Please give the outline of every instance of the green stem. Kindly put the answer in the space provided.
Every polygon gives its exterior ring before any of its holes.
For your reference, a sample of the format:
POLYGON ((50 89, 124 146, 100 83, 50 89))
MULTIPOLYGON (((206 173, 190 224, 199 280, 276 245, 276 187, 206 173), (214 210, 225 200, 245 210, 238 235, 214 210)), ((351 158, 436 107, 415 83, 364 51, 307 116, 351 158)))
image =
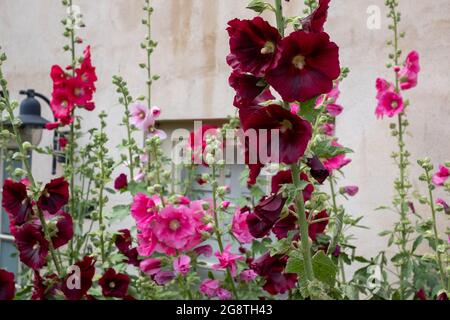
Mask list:
MULTIPOLYGON (((99 147, 99 160, 101 176, 100 186, 99 193, 99 219, 100 237, 101 255, 103 264, 105 261, 105 252, 104 235, 104 231, 105 227, 103 223, 103 216, 104 198, 103 196, 105 183, 104 181, 105 177, 104 158, 104 150, 103 142, 99 147)), ((103 141, 103 131, 104 127, 102 123, 100 131, 100 136, 103 141)), ((101 121, 103 122, 103 118, 101 121)))
POLYGON ((133 147, 131 143, 132 139, 132 133, 130 123, 130 115, 128 98, 125 93, 124 90, 122 93, 124 101, 125 113, 125 123, 127 131, 128 146, 129 160, 129 164, 130 180, 134 182, 134 170, 133 151, 133 147))
POLYGON ((284 19, 283 13, 282 0, 275 0, 275 9, 276 19, 278 31, 279 31, 281 36, 284 37, 284 32, 285 28, 284 19))
POLYGON ((330 244, 328 248, 328 254, 333 254, 337 246, 340 237, 342 232, 343 224, 344 213, 345 213, 342 209, 340 213, 337 204, 335 188, 333 178, 332 174, 329 178, 333 210, 335 218, 335 222, 333 236, 330 244))
POLYGON ((312 265, 311 248, 309 237, 308 226, 309 228, 308 222, 306 218, 305 207, 303 195, 301 188, 300 172, 299 168, 297 164, 293 164, 291 167, 292 175, 294 184, 297 188, 297 192, 295 201, 297 209, 298 221, 300 227, 300 231, 302 251, 306 276, 308 281, 314 281, 314 274, 312 265))

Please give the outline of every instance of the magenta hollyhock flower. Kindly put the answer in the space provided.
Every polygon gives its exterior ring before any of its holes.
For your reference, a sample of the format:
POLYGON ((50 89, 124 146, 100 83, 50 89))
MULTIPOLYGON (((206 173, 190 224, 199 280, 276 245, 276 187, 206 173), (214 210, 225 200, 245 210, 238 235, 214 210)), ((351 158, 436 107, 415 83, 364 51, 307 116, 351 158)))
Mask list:
POLYGON ((327 19, 329 4, 331 0, 319 0, 319 6, 308 16, 300 20, 300 24, 302 25, 302 30, 309 32, 323 32, 324 28, 323 28, 325 23, 327 19))
MULTIPOLYGON (((334 170, 339 170, 343 167, 349 164, 352 160, 348 158, 346 158, 345 154, 341 154, 334 157, 327 159, 323 162, 324 167, 331 173, 334 170)), ((335 140, 331 143, 332 146, 339 147, 343 147, 335 140)))
POLYGON ((394 92, 395 90, 394 86, 386 80, 382 78, 377 78, 376 83, 377 96, 376 97, 377 100, 381 100, 380 99, 384 93, 389 91, 394 92))
POLYGON ((14 274, 3 269, 0 269, 0 301, 9 300, 13 300, 15 295, 15 278, 14 274))
POLYGON ((356 195, 359 191, 359 187, 357 186, 346 186, 342 188, 341 191, 342 194, 345 194, 352 197, 356 195))
MULTIPOLYGON (((271 190, 273 194, 278 193, 282 186, 286 184, 292 184, 293 182, 292 175, 292 171, 290 170, 283 170, 285 171, 280 171, 275 175, 272 177, 271 184, 271 190)), ((305 201, 309 201, 314 190, 314 186, 312 184, 308 184, 303 191, 303 196, 305 201)), ((309 182, 309 178, 308 177, 305 173, 301 172, 300 175, 300 179, 304 181, 309 182)))
POLYGON ((298 115, 298 114, 300 110, 300 106, 297 104, 293 104, 290 106, 290 110, 292 114, 298 115))
POLYGON ((244 74, 233 71, 229 78, 229 84, 236 92, 234 100, 234 106, 238 108, 246 107, 252 104, 255 100, 259 96, 267 89, 267 85, 262 78, 256 77, 250 74, 244 74))
POLYGON ((56 179, 51 180, 50 183, 46 184, 43 191, 42 191, 37 203, 38 207, 43 211, 46 211, 50 214, 55 214, 64 206, 68 203, 69 197, 69 185, 63 176, 56 179))
POLYGON ((132 104, 130 108, 131 117, 130 119, 130 123, 134 125, 137 128, 141 130, 146 131, 149 127, 154 125, 155 124, 155 120, 147 106, 140 102, 135 102, 137 103, 132 104))
POLYGON ((321 126, 321 130, 325 135, 330 136, 334 136, 335 132, 335 125, 330 123, 327 123, 321 126))
POLYGON ((252 269, 259 275, 265 279, 265 282, 263 286, 263 289, 272 295, 283 294, 295 287, 297 280, 297 274, 284 273, 284 272, 288 258, 287 256, 279 255, 270 256, 270 253, 267 253, 262 256, 252 263, 252 269))
POLYGON ((48 254, 49 248, 49 243, 45 238, 41 226, 28 223, 17 228, 15 235, 15 242, 19 251, 20 260, 26 265, 32 269, 37 270, 43 267, 46 263, 46 258, 48 254))
POLYGON ((74 264, 80 269, 80 288, 73 287, 69 288, 68 285, 70 282, 70 277, 74 275, 74 272, 68 274, 62 283, 61 289, 68 300, 80 300, 85 297, 88 291, 92 286, 92 280, 95 274, 95 259, 86 255, 83 259, 74 264))
POLYGON ((240 73, 250 73, 257 77, 261 77, 265 75, 268 69, 274 64, 276 64, 279 57, 278 43, 280 42, 281 37, 277 29, 273 27, 267 22, 260 17, 256 17, 251 20, 242 20, 236 19, 229 21, 227 30, 230 38, 229 42, 230 46, 230 53, 227 57, 227 63, 236 71, 240 73))
POLYGON ((231 229, 233 234, 238 240, 239 242, 244 244, 247 243, 251 243, 254 239, 249 230, 247 222, 247 218, 250 213, 250 210, 247 206, 243 208, 236 208, 232 221, 232 225, 231 229))
POLYGON ((333 80, 339 77, 340 73, 339 54, 339 49, 337 45, 330 41, 328 34, 323 32, 317 33, 307 33, 304 31, 295 31, 281 41, 280 47, 281 57, 276 66, 267 73, 266 80, 282 97, 286 102, 304 102, 317 96, 323 94, 330 92, 333 87, 333 80))
POLYGON ((340 105, 333 103, 331 104, 327 104, 326 109, 326 110, 332 117, 336 117, 340 115, 343 111, 343 107, 340 105))
POLYGON ((175 278, 175 274, 173 272, 169 271, 160 271, 154 276, 154 280, 158 285, 162 286, 168 283, 174 279, 175 278))
POLYGON ((182 255, 174 259, 173 264, 174 271, 179 274, 186 275, 190 270, 190 265, 191 259, 190 257, 185 255, 182 255))
POLYGON ((401 90, 407 90, 416 87, 418 82, 418 75, 420 71, 419 54, 417 51, 413 51, 408 54, 404 65, 398 73, 398 76, 400 83, 401 90))
POLYGON ((319 107, 323 105, 336 103, 340 95, 339 82, 340 81, 335 81, 335 82, 334 86, 332 90, 326 94, 319 96, 316 101, 316 107, 319 107))
POLYGON ((200 293, 206 295, 211 298, 217 296, 217 292, 220 287, 220 283, 218 280, 206 279, 204 280, 203 280, 199 288, 200 293))
POLYGON ((151 198, 146 195, 142 193, 138 193, 134 198, 131 207, 131 216, 135 219, 137 226, 139 230, 145 229, 152 220, 153 220, 158 209, 156 204, 153 198, 151 198))
POLYGON ((385 91, 379 98, 377 107, 375 113, 379 119, 385 116, 391 118, 403 112, 404 108, 404 104, 403 99, 401 95, 393 91, 385 91))
POLYGON ((199 255, 204 255, 206 257, 211 257, 212 255, 212 249, 211 245, 202 245, 204 246, 200 246, 194 249, 194 252, 198 254, 199 255))
POLYGON ((232 299, 232 297, 231 292, 223 288, 219 288, 217 291, 217 297, 221 300, 228 300, 232 299))
POLYGON ((227 245, 221 254, 218 250, 215 254, 219 261, 219 263, 217 264, 212 265, 212 268, 216 270, 221 269, 225 269, 229 268, 230 272, 233 277, 235 277, 237 272, 237 268, 236 261, 241 260, 246 260, 242 256, 235 254, 231 253, 231 245, 227 245))
POLYGON ((443 165, 440 165, 439 167, 439 171, 434 174, 432 178, 432 182, 437 186, 443 186, 450 176, 450 169, 443 165))
POLYGON ((252 213, 247 216, 247 222, 251 235, 256 238, 261 238, 267 235, 270 231, 274 225, 279 219, 283 208, 285 204, 286 200, 281 194, 276 194, 269 197, 263 198, 260 202, 255 208, 253 213, 252 213))
POLYGON ((128 184, 127 175, 122 173, 115 179, 114 184, 114 188, 119 191, 119 190, 123 190, 127 188, 128 186, 128 184))
POLYGON ((250 269, 245 269, 247 270, 243 270, 240 274, 240 279, 245 282, 250 282, 252 281, 258 276, 254 270, 250 269))
POLYGON ((15 225, 19 226, 23 224, 28 220, 30 216, 32 211, 32 207, 31 202, 27 195, 27 190, 26 185, 21 182, 15 182, 10 179, 6 179, 3 186, 2 197, 2 206, 7 213, 9 217, 10 221, 10 229, 12 234, 14 234, 13 230, 15 225))
POLYGON ((154 276, 155 275, 161 271, 161 259, 155 258, 151 258, 149 259, 148 259, 141 261, 140 266, 141 271, 150 276, 154 276))
POLYGON ((122 273, 118 273, 112 268, 108 268, 102 277, 100 278, 98 282, 102 289, 102 293, 104 297, 124 298, 127 294, 130 281, 130 277, 127 275, 122 273))
POLYGON ((161 109, 157 106, 153 106, 152 108, 151 106, 150 113, 154 119, 157 119, 161 114, 161 109))
POLYGON ((443 207, 444 211, 445 214, 450 215, 450 207, 448 203, 442 199, 440 198, 439 197, 436 201, 436 205, 437 204, 443 207))
POLYGON ((310 173, 313 178, 320 184, 324 184, 322 183, 327 179, 330 174, 330 173, 325 167, 318 157, 316 156, 312 156, 314 157, 307 159, 307 164, 310 169, 310 173))

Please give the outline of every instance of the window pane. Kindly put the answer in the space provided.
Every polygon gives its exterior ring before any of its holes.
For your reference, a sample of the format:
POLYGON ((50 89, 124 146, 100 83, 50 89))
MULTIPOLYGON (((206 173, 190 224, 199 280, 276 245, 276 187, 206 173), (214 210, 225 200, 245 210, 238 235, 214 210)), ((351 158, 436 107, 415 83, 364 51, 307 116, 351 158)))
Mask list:
POLYGON ((0 267, 16 274, 18 273, 18 262, 17 251, 15 246, 12 242, 3 240, 0 240, 0 267))

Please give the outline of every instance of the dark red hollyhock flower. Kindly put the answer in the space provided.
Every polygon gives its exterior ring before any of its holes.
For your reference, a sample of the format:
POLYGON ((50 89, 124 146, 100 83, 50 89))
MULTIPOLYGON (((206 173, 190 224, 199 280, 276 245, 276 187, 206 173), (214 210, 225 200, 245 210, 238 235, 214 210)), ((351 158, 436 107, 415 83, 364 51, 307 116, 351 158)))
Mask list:
POLYGON ((320 95, 330 92, 333 87, 333 82, 340 74, 339 53, 339 49, 337 45, 330 41, 328 34, 323 32, 319 33, 307 33, 303 31, 297 31, 292 33, 287 37, 282 40, 280 47, 281 57, 277 65, 267 73, 266 78, 267 82, 276 90, 277 90, 285 101, 290 102, 298 101, 304 102, 320 95))
POLYGON ((316 33, 324 31, 324 25, 327 19, 329 4, 331 0, 319 0, 319 6, 308 16, 300 20, 302 26, 302 30, 309 32, 314 32, 316 33))
MULTIPOLYGON (((297 216, 291 213, 286 217, 278 221, 273 227, 272 232, 276 235, 278 239, 282 239, 287 237, 290 231, 298 230, 297 222, 298 220, 297 216)), ((325 230, 328 224, 328 220, 327 220, 309 225, 308 230, 309 237, 316 242, 318 234, 322 234, 325 230)), ((328 217, 326 210, 324 210, 316 215, 314 219, 316 220, 323 219, 328 217)), ((306 216, 309 217, 309 213, 307 211, 306 216)), ((294 208, 292 207, 289 209, 294 210, 294 208)))
POLYGON ((86 294, 92 285, 92 280, 95 274, 95 261, 92 257, 86 256, 80 261, 74 264, 79 268, 80 274, 80 288, 69 288, 68 284, 72 285, 71 280, 75 275, 75 273, 68 274, 65 278, 62 284, 61 289, 68 300, 81 300, 86 294))
POLYGON ((309 168, 310 166, 310 173, 313 178, 320 184, 323 184, 330 174, 330 173, 325 167, 318 157, 314 155, 314 157, 308 159, 307 164, 309 168))
POLYGON ((37 270, 43 267, 46 263, 46 258, 48 254, 49 244, 45 238, 41 226, 29 223, 17 228, 15 235, 15 242, 19 251, 20 255, 20 260, 26 265, 32 269, 37 270))
POLYGON ((52 241, 55 249, 59 248, 67 244, 72 238, 74 234, 73 221, 71 215, 63 211, 59 211, 55 216, 54 219, 56 219, 56 233, 52 237, 52 241))
POLYGON ((140 262, 138 258, 138 253, 137 248, 131 248, 132 244, 132 239, 130 231, 127 229, 123 229, 118 231, 120 233, 116 236, 115 240, 115 244, 118 249, 127 259, 124 260, 124 262, 128 263, 137 267, 139 266, 140 262))
POLYGON ((1 269, 0 270, 0 301, 3 300, 13 300, 15 295, 15 282, 14 278, 15 278, 14 274, 5 270, 1 269))
POLYGON ((297 274, 284 273, 288 257, 281 255, 275 255, 271 257, 269 253, 267 253, 262 256, 252 263, 252 269, 259 275, 265 279, 265 282, 262 288, 272 295, 283 294, 289 290, 295 287, 297 280, 297 274))
POLYGON ((441 293, 437 296, 437 300, 442 301, 447 301, 449 300, 448 297, 447 293, 443 292, 441 293))
MULTIPOLYGON (((279 171, 276 175, 272 177, 271 188, 272 186, 272 193, 278 193, 282 186, 282 185, 287 184, 292 184, 293 182, 292 175, 292 171, 290 170, 286 170, 282 171, 279 171)), ((303 196, 305 201, 311 200, 311 196, 314 190, 314 186, 312 184, 308 184, 303 191, 303 196)), ((308 176, 304 173, 302 173, 304 172, 300 173, 300 179, 304 181, 309 182, 308 176)))
POLYGON ((41 210, 46 211, 50 214, 54 214, 58 212, 61 208, 67 204, 69 199, 69 185, 67 181, 65 181, 64 176, 56 179, 51 180, 50 183, 46 184, 42 192, 37 204, 41 210))
POLYGON ((60 149, 63 151, 67 145, 68 143, 68 139, 65 137, 63 136, 58 139, 60 149))
POLYGON ((102 292, 105 297, 124 298, 127 294, 128 288, 130 281, 130 279, 128 275, 120 273, 116 273, 115 269, 109 268, 98 282, 102 288, 102 292))
POLYGON ((422 288, 418 290, 415 295, 416 300, 427 300, 426 294, 424 289, 422 288))
POLYGON ((33 283, 32 300, 45 300, 50 299, 55 296, 60 286, 60 283, 57 275, 55 274, 46 275, 45 278, 42 278, 39 273, 39 271, 35 270, 34 273, 33 283))
MULTIPOLYGON (((309 237, 314 241, 318 240, 317 239, 317 235, 319 234, 323 234, 328 224, 328 220, 326 220, 316 223, 310 224, 308 229, 309 237)), ((323 211, 317 214, 314 218, 314 220, 324 219, 329 217, 326 210, 323 210, 323 211)), ((307 215, 308 215, 309 218, 309 212, 307 215)))
POLYGON ((244 74, 233 71, 229 78, 229 83, 232 88, 236 90, 236 95, 234 99, 234 106, 238 108, 245 107, 251 105, 255 100, 259 96, 265 91, 267 90, 267 85, 262 78, 256 77, 250 74, 244 74))
POLYGON ((267 235, 270 231, 274 225, 279 219, 283 208, 286 201, 281 194, 263 198, 260 202, 255 208, 253 213, 249 214, 247 217, 247 222, 249 230, 253 237, 257 238, 261 238, 267 235))
POLYGON ((250 145, 250 139, 245 139, 244 145, 245 149, 245 160, 247 164, 254 165, 251 168, 252 179, 249 179, 249 185, 259 174, 259 172, 265 163, 271 160, 278 160, 283 163, 288 164, 296 163, 303 155, 312 136, 312 128, 310 123, 278 105, 271 105, 264 107, 256 107, 240 109, 239 115, 244 132, 246 133, 250 130, 255 130, 256 136, 258 141, 254 142, 250 145), (277 154, 268 154, 267 151, 271 149, 271 130, 279 130, 279 137, 277 154), (260 155, 268 155, 268 160, 261 159, 260 155), (260 150, 260 148, 268 148, 265 150, 260 150), (265 141, 260 142, 260 139, 265 139, 265 141))
POLYGON ((27 195, 27 190, 26 185, 21 182, 15 182, 7 178, 4 183, 2 195, 2 205, 4 209, 8 214, 10 219, 10 226, 19 226, 25 223, 28 219, 32 211, 32 206, 30 201, 27 195))
POLYGON ((280 56, 278 48, 281 37, 277 29, 273 27, 267 22, 260 17, 256 17, 252 20, 244 20, 234 19, 228 23, 229 27, 227 28, 230 38, 229 42, 230 46, 230 53, 227 57, 228 64, 236 71, 240 73, 250 73, 257 77, 262 77, 272 65, 276 63, 280 56))
POLYGON ((115 179, 114 184, 114 188, 119 191, 120 190, 126 189, 128 186, 128 184, 127 175, 122 173, 115 179))

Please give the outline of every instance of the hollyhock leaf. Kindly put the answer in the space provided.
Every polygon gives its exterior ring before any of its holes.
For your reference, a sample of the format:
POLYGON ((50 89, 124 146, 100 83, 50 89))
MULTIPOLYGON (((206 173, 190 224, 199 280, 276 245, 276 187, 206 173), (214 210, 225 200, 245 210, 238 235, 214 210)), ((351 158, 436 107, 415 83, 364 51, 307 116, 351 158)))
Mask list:
POLYGON ((305 278, 302 276, 304 273, 304 264, 303 255, 298 252, 294 251, 289 254, 289 258, 286 265, 285 272, 290 273, 294 273, 300 275, 300 278, 305 278))
POLYGON ((333 287, 335 282, 337 272, 337 268, 334 262, 322 251, 318 251, 312 258, 312 262, 315 278, 322 282, 327 284, 333 287))
POLYGON ((321 112, 321 110, 315 107, 316 102, 316 98, 313 98, 309 100, 300 104, 300 106, 299 115, 310 122, 311 123, 315 123, 316 120, 318 116, 321 112))
POLYGON ((130 206, 128 205, 117 205, 113 207, 107 215, 108 218, 110 222, 117 222, 122 221, 130 215, 130 206))

